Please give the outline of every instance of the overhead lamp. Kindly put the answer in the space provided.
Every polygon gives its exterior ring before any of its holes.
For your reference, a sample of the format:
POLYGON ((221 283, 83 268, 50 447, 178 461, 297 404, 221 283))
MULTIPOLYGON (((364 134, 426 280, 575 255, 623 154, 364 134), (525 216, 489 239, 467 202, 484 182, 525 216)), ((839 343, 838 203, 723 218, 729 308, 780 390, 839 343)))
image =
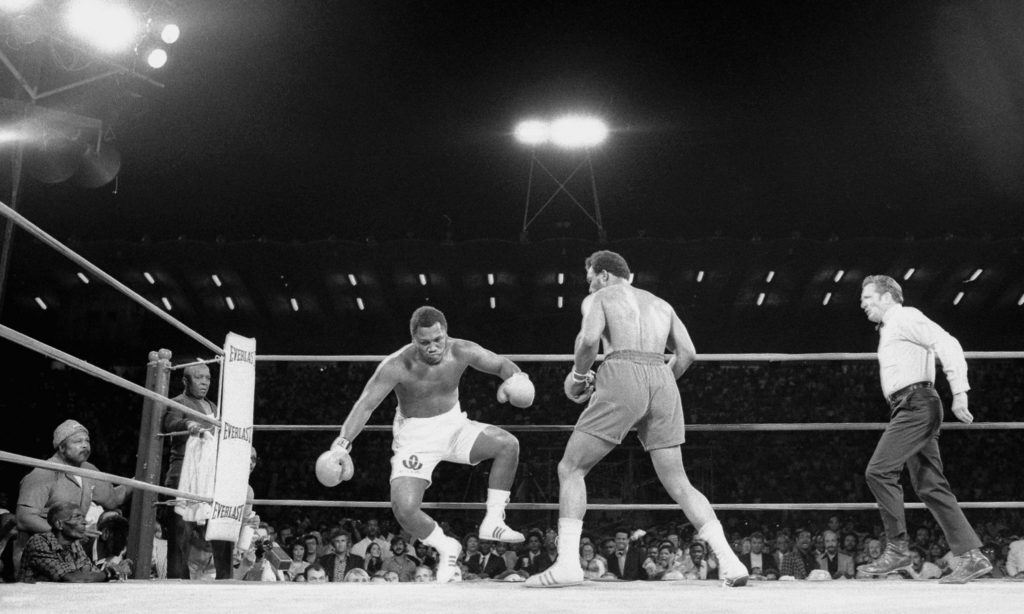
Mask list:
POLYGON ((770 270, 767 275, 765 281, 767 283, 771 283, 774 277, 775 273, 773 270, 770 270))
POLYGON ((969 282, 973 282, 980 277, 983 272, 983 269, 979 268, 978 267, 973 273, 967 281, 969 284, 969 282))
POLYGON ((1018 300, 1017 303, 1018 306, 1024 306, 1024 294, 1022 294, 1018 300))
POLYGON ((147 271, 143 272, 144 277, 150 285, 155 285, 155 280, 151 274, 147 271))
POLYGON ((68 3, 65 15, 66 24, 70 32, 103 52, 112 53, 122 52, 131 48, 139 35, 142 25, 126 2, 115 0, 72 0, 68 3))
POLYGON ((171 303, 167 297, 162 297, 161 299, 162 303, 167 311, 171 311, 172 307, 171 303))
POLYGON ((488 273, 487 275, 487 279, 488 285, 493 286, 495 282, 495 278, 493 273, 488 273))
POLYGON ((912 267, 908 269, 905 273, 902 280, 906 281, 910 279, 913 275, 915 273, 916 269, 912 267))
POLYGON ((44 300, 40 297, 35 297, 35 301, 38 306, 44 311, 48 309, 48 307, 44 300))
POLYGON ((166 51, 159 47, 149 47, 143 53, 147 64, 150 68, 157 69, 161 68, 168 62, 168 55, 166 51))
POLYGON ((557 281, 558 285, 564 285, 564 279, 565 281, 564 273, 558 273, 557 276, 557 281))
POLYGON ((697 283, 701 283, 703 281, 704 277, 704 272, 705 271, 701 270, 697 273, 696 279, 697 283))
POLYGON ((491 296, 489 299, 489 304, 491 309, 495 309, 496 307, 496 301, 495 297, 491 296))
POLYGON ((557 299, 557 307, 562 310, 564 303, 564 301, 562 296, 558 296, 557 299))
POLYGON ((296 298, 290 298, 289 302, 294 312, 298 312, 299 310, 299 304, 296 298))
POLYGON ((350 273, 347 277, 349 282, 351 286, 355 287, 356 286, 358 281, 355 275, 350 273))
POLYGON ((550 130, 552 143, 557 146, 568 149, 588 148, 600 144, 607 138, 608 129, 604 122, 596 118, 581 116, 568 116, 555 120, 551 125, 550 130))
POLYGON ((756 302, 757 305, 760 306, 763 304, 765 297, 766 296, 764 292, 760 292, 758 296, 756 302))
POLYGON ((90 281, 88 277, 82 272, 77 272, 77 276, 82 282, 86 284, 90 283, 90 281))
POLYGON ((235 304, 232 298, 233 297, 228 296, 226 297, 225 298, 225 302, 229 310, 235 310, 235 304))
POLYGON ((526 120, 517 125, 514 132, 516 139, 525 144, 534 146, 547 142, 549 138, 549 128, 546 122, 539 120, 526 120))
POLYGON ((833 279, 834 283, 838 283, 843 277, 845 273, 845 271, 841 269, 839 269, 835 274, 833 279))
POLYGON ((959 305, 964 296, 964 291, 959 291, 961 292, 958 292, 953 301, 953 305, 959 305))
POLYGON ((365 310, 365 305, 363 299, 359 297, 356 298, 356 303, 359 310, 361 311, 365 310))
POLYGON ((421 286, 426 286, 427 284, 427 279, 426 275, 421 273, 418 276, 421 286))
POLYGON ((824 297, 823 300, 822 305, 826 307, 829 303, 832 297, 832 293, 831 292, 827 292, 824 297))
POLYGON ((180 36, 180 28, 175 24, 165 24, 160 31, 160 38, 164 43, 169 45, 175 43, 180 36))

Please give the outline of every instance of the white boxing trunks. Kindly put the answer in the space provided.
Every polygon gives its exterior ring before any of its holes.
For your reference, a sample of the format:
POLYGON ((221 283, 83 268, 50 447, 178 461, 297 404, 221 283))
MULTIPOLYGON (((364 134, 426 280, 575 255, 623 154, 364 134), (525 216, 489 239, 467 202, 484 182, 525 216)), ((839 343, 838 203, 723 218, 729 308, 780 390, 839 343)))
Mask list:
POLYGON ((393 450, 391 480, 400 477, 413 477, 425 480, 430 484, 433 470, 440 461, 470 464, 470 454, 477 437, 488 425, 468 419, 467 414, 461 410, 461 405, 457 402, 450 410, 437 416, 426 418, 404 417, 398 407, 393 425, 393 450))

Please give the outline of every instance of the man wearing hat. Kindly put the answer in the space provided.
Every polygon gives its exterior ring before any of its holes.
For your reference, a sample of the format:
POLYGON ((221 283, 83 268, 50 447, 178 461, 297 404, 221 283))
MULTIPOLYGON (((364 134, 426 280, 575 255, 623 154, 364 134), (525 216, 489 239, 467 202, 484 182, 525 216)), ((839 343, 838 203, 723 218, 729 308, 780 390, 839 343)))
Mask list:
MULTIPOLYGON (((85 515, 94 501, 105 509, 117 509, 123 504, 127 493, 126 487, 99 480, 36 467, 24 477, 21 482, 16 510, 16 517, 20 533, 14 554, 16 568, 20 560, 21 550, 32 534, 51 532, 52 528, 48 520, 48 511, 54 506, 61 503, 72 503, 85 515)), ((54 455, 48 461, 65 465, 98 471, 97 467, 87 461, 91 452, 89 432, 81 423, 70 419, 63 422, 54 430, 53 439, 54 455)))

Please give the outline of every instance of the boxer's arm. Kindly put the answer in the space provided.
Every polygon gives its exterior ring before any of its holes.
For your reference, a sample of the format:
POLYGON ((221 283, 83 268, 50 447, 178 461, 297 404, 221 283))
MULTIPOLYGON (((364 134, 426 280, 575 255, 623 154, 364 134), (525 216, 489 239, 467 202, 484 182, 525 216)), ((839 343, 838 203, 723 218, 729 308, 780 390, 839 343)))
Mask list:
POLYGON ((458 359, 464 361, 470 366, 479 371, 498 376, 504 381, 522 370, 509 359, 496 354, 474 342, 459 339, 453 341, 453 355, 458 359))
POLYGON ((574 372, 581 374, 587 374, 597 357, 600 347, 601 336, 606 326, 606 320, 603 307, 597 295, 589 295, 583 300, 581 309, 583 316, 581 328, 576 340, 574 356, 574 372))
POLYGON ((388 358, 379 365, 365 386, 361 394, 341 427, 340 436, 350 442, 363 430, 370 416, 396 386, 399 380, 398 374, 400 367, 395 365, 392 358, 388 358))
POLYGON ((694 344, 684 324, 673 309, 671 316, 671 328, 668 340, 668 348, 673 352, 673 356, 668 363, 673 375, 677 379, 682 376, 695 360, 696 352, 694 344))

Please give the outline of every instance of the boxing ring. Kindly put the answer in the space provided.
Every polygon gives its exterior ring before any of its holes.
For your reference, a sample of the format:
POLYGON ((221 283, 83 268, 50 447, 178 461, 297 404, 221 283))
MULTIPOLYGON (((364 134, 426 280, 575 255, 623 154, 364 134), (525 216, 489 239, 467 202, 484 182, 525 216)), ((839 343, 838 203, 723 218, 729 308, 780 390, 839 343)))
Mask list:
MULTIPOLYGON (((70 585, 53 583, 0 585, 0 612, 52 612, 67 608, 73 601, 75 610, 87 612, 117 610, 180 613, 184 607, 197 613, 271 609, 275 611, 324 611, 342 606, 347 610, 381 612, 423 612, 624 611, 637 608, 660 610, 690 605, 704 612, 799 611, 865 612, 872 611, 927 612, 974 609, 990 612, 1018 612, 1024 602, 1024 581, 984 579, 960 586, 939 585, 932 581, 839 580, 827 582, 751 582, 747 588, 726 590, 716 581, 629 582, 589 581, 580 586, 554 590, 529 590, 517 583, 485 580, 448 584, 321 584, 224 581, 149 580, 149 565, 136 565, 136 578, 123 583, 70 585)), ((0 324, 0 337, 143 397, 137 465, 134 478, 75 468, 0 450, 0 461, 76 474, 133 487, 129 557, 137 561, 150 560, 157 495, 208 502, 212 499, 159 485, 163 436, 159 429, 163 412, 171 406, 212 427, 223 426, 220 421, 167 398, 170 373, 187 365, 171 366, 171 352, 164 350, 150 352, 144 387, 0 324)), ((56 240, 1 202, 0 213, 212 352, 216 363, 223 358, 223 350, 56 240)), ((687 424, 688 433, 715 433, 881 431, 887 423, 873 422, 818 423, 687 424)), ((704 354, 696 360, 707 362, 790 362, 875 360, 874 353, 823 353, 819 354, 704 354)), ((874 503, 827 502, 793 503, 713 503, 717 511, 878 510, 874 503)), ((254 506, 377 509, 391 508, 388 501, 271 499, 255 498, 254 506)), ((256 363, 290 362, 311 363, 378 362, 385 356, 322 356, 256 355, 256 363)), ((681 512, 676 504, 651 503, 590 503, 587 510, 621 512, 643 510, 681 512)), ((338 432, 341 424, 255 424, 255 432, 338 432)), ((975 424, 943 423, 943 430, 1023 430, 1024 422, 984 422, 975 424)), ((497 425, 513 433, 570 432, 573 426, 568 424, 497 425)), ((965 509, 1024 509, 1024 500, 960 502, 965 509)), ((424 502, 423 509, 484 510, 484 501, 474 502, 424 502)), ((517 363, 571 362, 572 355, 519 355, 506 356, 517 363)), ((968 360, 1023 359, 1024 352, 966 352, 968 360)), ((557 511, 557 503, 513 502, 507 509, 525 512, 557 511)), ((390 425, 367 425, 365 432, 390 432, 390 425)), ((318 449, 309 452, 308 466, 311 474, 318 449)), ((923 509, 923 503, 907 503, 907 509, 923 509)))

